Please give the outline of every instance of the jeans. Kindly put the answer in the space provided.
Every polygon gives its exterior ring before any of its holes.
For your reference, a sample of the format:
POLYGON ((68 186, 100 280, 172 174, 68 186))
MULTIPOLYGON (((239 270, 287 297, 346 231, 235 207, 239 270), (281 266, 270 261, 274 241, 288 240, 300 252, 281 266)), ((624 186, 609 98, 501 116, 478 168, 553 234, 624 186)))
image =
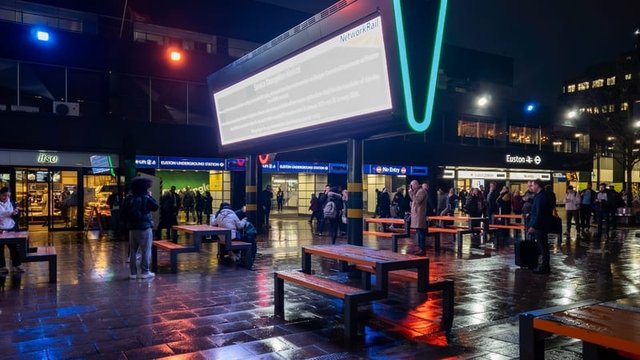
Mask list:
POLYGON ((129 230, 130 254, 130 275, 137 275, 136 254, 139 247, 141 254, 141 263, 140 261, 141 274, 145 274, 149 273, 151 261, 151 251, 153 239, 152 228, 141 230, 129 230))
MULTIPOLYGON (((6 244, 9 249, 10 257, 12 266, 16 267, 21 265, 20 253, 18 249, 19 244, 6 244)), ((1 244, 0 247, 0 267, 6 267, 6 263, 4 253, 5 244, 1 244)), ((2 230, 5 231, 13 231, 11 230, 2 230)))
POLYGON ((336 242, 338 231, 339 224, 340 220, 338 217, 329 219, 330 230, 330 234, 332 239, 332 244, 335 244, 336 242))
POLYGON ((579 228, 580 219, 579 218, 579 211, 577 210, 566 210, 567 218, 567 233, 569 233, 572 225, 572 222, 575 221, 576 223, 576 228, 579 228))
POLYGON ((602 233, 602 225, 603 221, 606 222, 605 229, 607 237, 608 236, 610 229, 610 213, 607 211, 602 211, 602 210, 597 212, 598 216, 598 226, 597 235, 601 235, 602 233))
POLYGON ((591 205, 585 204, 581 204, 580 209, 580 227, 584 229, 589 229, 591 224, 590 224, 592 208, 591 205))
POLYGON ((426 249, 426 229, 424 228, 418 228, 416 229, 417 239, 418 245, 422 251, 425 251, 426 249))

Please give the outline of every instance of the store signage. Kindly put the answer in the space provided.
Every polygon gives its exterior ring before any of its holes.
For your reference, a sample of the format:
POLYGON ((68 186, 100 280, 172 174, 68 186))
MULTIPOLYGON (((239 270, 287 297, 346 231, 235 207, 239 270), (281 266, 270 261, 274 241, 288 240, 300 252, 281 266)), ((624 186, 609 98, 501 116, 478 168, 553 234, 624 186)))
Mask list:
POLYGON ((329 173, 329 164, 325 163, 313 163, 299 162, 295 162, 277 161, 277 172, 308 173, 329 173))
POLYGON ((347 164, 341 163, 330 163, 329 166, 329 173, 343 174, 347 174, 348 172, 347 164))
POLYGON ((444 169, 442 178, 445 179, 454 179, 455 177, 455 170, 445 170, 444 169))
POLYGON ((45 153, 39 153, 37 157, 37 158, 36 162, 40 164, 58 164, 59 160, 59 156, 57 155, 45 153))
POLYGON ((135 159, 135 162, 136 168, 158 168, 159 159, 157 156, 153 156, 137 155, 135 159))
POLYGON ((549 173, 539 173, 519 172, 510 172, 509 175, 509 179, 512 180, 528 180, 526 181, 539 179, 547 181, 551 179, 551 177, 549 173))
POLYGON ((539 165, 543 162, 541 156, 537 155, 533 156, 527 155, 523 156, 513 155, 507 154, 505 160, 507 164, 522 164, 535 165, 539 165))
POLYGON ((424 176, 428 175, 428 167, 410 166, 384 165, 374 165, 366 164, 363 169, 363 173, 368 174, 393 175, 399 176, 406 175, 424 176))
POLYGON ((508 178, 506 172, 479 171, 474 171, 458 170, 458 179, 490 179, 503 180, 508 178))

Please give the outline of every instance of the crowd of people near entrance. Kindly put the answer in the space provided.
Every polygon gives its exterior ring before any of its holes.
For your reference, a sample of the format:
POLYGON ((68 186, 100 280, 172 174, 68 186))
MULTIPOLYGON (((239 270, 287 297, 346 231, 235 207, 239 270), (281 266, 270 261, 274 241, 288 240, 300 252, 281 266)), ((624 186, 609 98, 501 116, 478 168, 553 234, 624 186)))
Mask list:
MULTIPOLYGON (((474 218, 486 218, 489 224, 500 224, 507 220, 495 216, 499 214, 515 214, 524 216, 525 237, 536 240, 540 257, 535 272, 545 274, 550 272, 548 234, 558 232, 554 224, 558 220, 556 205, 563 202, 566 210, 565 235, 570 236, 574 226, 579 237, 591 232, 592 220, 597 224, 597 230, 593 236, 598 239, 603 236, 608 239, 616 228, 616 209, 625 206, 624 195, 603 183, 595 191, 590 183, 579 192, 570 185, 562 198, 558 198, 549 185, 545 185, 541 180, 529 181, 523 194, 519 189, 512 191, 506 185, 501 187, 495 182, 490 182, 486 189, 482 186, 469 189, 460 189, 437 187, 433 193, 429 182, 420 183, 413 179, 407 189, 400 187, 391 195, 386 187, 376 191, 375 216, 383 218, 404 218, 416 232, 416 240, 419 250, 415 255, 424 256, 426 251, 427 216, 452 216, 456 212, 474 218)), ((222 202, 217 212, 213 213, 213 199, 209 191, 203 193, 186 188, 179 193, 174 185, 156 201, 148 191, 151 185, 150 180, 135 177, 128 195, 120 200, 117 196, 107 201, 113 210, 118 210, 128 232, 130 244, 131 278, 154 277, 149 271, 152 238, 162 239, 165 232, 170 238, 172 225, 177 225, 179 212, 184 210, 186 223, 207 224, 234 229, 234 238, 243 238, 248 222, 242 210, 233 210, 230 204, 222 202), (159 210, 160 219, 155 232, 150 213, 159 210), (138 257, 138 268, 134 258, 139 251, 142 255, 138 257)), ((328 235, 334 245, 339 235, 345 235, 347 230, 347 211, 348 191, 339 187, 326 185, 324 191, 311 196, 309 210, 312 229, 317 236, 328 235)), ((283 195, 280 189, 274 193, 270 184, 257 194, 258 204, 264 227, 268 229, 272 202, 275 196, 278 209, 282 209, 283 195)), ((255 245, 248 256, 255 257, 256 249, 255 245)), ((255 243, 255 229, 251 223, 254 237, 248 241, 255 243)), ((227 254, 232 259, 237 260, 238 254, 227 254)), ((473 220, 472 226, 479 226, 479 220, 473 220)), ((442 222, 430 226, 444 226, 442 222)))

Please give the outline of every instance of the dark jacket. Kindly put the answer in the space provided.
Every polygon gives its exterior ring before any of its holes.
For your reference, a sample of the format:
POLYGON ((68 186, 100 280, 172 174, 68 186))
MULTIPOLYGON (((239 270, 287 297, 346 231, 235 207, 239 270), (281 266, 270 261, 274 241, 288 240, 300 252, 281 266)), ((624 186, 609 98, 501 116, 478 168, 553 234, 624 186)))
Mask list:
POLYGON ((263 190, 260 194, 260 203, 262 207, 266 210, 270 210, 272 207, 272 203, 273 193, 267 190, 263 190))
POLYGON ((486 199, 487 203, 486 205, 487 207, 487 213, 493 214, 498 212, 498 208, 497 201, 500 195, 499 191, 497 189, 493 191, 492 191, 488 194, 486 199))
POLYGON ((552 223, 553 211, 555 205, 552 198, 548 192, 543 189, 534 197, 532 208, 528 220, 527 226, 533 228, 538 231, 546 232, 550 231, 552 223))
POLYGON ((203 194, 196 194, 196 198, 195 207, 197 211, 202 211, 204 210, 205 202, 205 198, 201 195, 203 194))
POLYGON ((153 221, 151 213, 153 211, 158 211, 159 206, 155 199, 147 194, 141 195, 134 195, 130 194, 125 198, 121 212, 122 212, 127 229, 132 230, 145 230, 153 227, 153 221))
POLYGON ((212 214, 213 212, 212 204, 213 200, 214 199, 210 196, 204 196, 204 205, 203 210, 205 214, 212 214))

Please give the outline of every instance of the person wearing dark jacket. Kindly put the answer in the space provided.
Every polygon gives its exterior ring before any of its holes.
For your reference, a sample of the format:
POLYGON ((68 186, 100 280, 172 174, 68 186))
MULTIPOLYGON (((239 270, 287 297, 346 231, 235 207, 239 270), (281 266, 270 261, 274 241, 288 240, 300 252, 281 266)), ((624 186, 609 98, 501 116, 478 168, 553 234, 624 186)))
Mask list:
POLYGON ((580 204, 580 228, 584 231, 590 229, 591 223, 591 216, 595 202, 596 196, 596 192, 592 188, 591 182, 587 183, 587 188, 581 191, 580 194, 581 203, 580 204))
POLYGON ((210 191, 206 191, 205 193, 204 200, 203 210, 205 217, 205 221, 208 225, 210 221, 210 217, 212 213, 213 207, 212 203, 213 201, 210 191))
POLYGON ((200 192, 201 191, 196 191, 195 200, 195 204, 196 216, 197 224, 203 224, 203 214, 205 199, 200 192))
POLYGON ((499 192, 496 187, 496 182, 490 182, 489 187, 488 193, 486 195, 486 215, 492 225, 494 221, 493 215, 498 213, 498 209, 497 200, 499 196, 499 192))
POLYGON ((262 209, 263 217, 264 221, 263 223, 265 228, 270 228, 269 220, 270 212, 272 207, 273 191, 271 185, 267 185, 264 190, 260 193, 260 197, 259 202, 262 209))
POLYGON ((181 207, 181 201, 180 197, 176 192, 176 186, 171 186, 170 190, 162 195, 160 199, 160 218, 157 230, 157 238, 162 239, 162 230, 167 229, 167 237, 171 236, 171 227, 178 224, 177 218, 179 210, 181 207))
POLYGON ((532 209, 527 221, 528 233, 534 235, 537 244, 539 256, 538 266, 532 271, 537 274, 550 274, 550 253, 548 239, 548 235, 553 219, 553 212, 555 204, 552 198, 548 192, 544 190, 544 185, 541 179, 536 179, 533 183, 531 190, 536 194, 533 200, 532 209))
POLYGON ((130 257, 129 261, 130 269, 130 279, 143 278, 141 279, 152 278, 156 275, 149 271, 151 262, 151 251, 153 239, 153 222, 151 212, 158 210, 159 206, 155 199, 151 195, 149 189, 152 183, 150 179, 139 177, 135 177, 131 183, 131 192, 125 199, 123 203, 122 214, 124 218, 129 235, 130 249, 130 257), (136 254, 140 249, 141 257, 140 268, 141 274, 137 274, 136 254))

